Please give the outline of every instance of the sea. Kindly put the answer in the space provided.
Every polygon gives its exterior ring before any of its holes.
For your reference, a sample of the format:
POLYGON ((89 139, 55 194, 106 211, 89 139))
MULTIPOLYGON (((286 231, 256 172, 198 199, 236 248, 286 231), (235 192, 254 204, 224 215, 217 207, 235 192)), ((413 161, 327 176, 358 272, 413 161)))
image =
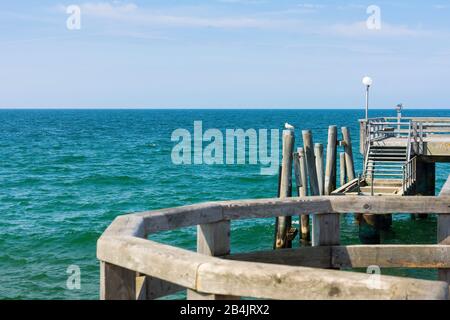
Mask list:
MULTIPOLYGON (((302 146, 301 130, 312 130, 314 143, 323 142, 326 151, 328 125, 347 126, 351 133, 356 172, 362 171, 362 158, 359 152, 359 118, 364 117, 364 111, 351 109, 307 110, 241 110, 206 110, 200 109, 182 110, 96 110, 44 109, 22 110, 0 109, 0 299, 99 299, 99 263, 96 257, 96 241, 114 218, 122 214, 217 200, 277 197, 278 174, 261 174, 261 163, 228 164, 175 164, 172 157, 173 148, 178 143, 171 140, 174 131, 181 128, 193 134, 195 121, 202 121, 203 130, 217 129, 225 133, 226 129, 277 129, 282 130, 286 121, 295 127, 296 146, 302 146), (75 287, 69 283, 73 270, 79 270, 80 285, 75 287)), ((231 252, 243 252, 257 250, 271 250, 273 243, 275 219, 251 219, 232 222, 231 252)), ((394 215, 392 230, 382 234, 382 243, 427 244, 436 243, 436 216, 431 216, 427 219, 413 219, 407 214, 394 215)), ((151 239, 190 250, 195 250, 196 228, 192 227, 152 235, 151 239)), ((359 232, 351 213, 341 217, 341 243, 360 244, 359 232)), ((427 279, 436 279, 435 270, 381 269, 381 273, 427 279)), ((450 116, 450 110, 407 110, 403 111, 404 116, 450 116)), ((440 190, 450 172, 450 164, 437 164, 436 193, 440 190)), ((370 117, 396 116, 395 109, 387 110, 370 110, 370 117)), ((184 294, 177 294, 169 299, 184 299, 184 294)))

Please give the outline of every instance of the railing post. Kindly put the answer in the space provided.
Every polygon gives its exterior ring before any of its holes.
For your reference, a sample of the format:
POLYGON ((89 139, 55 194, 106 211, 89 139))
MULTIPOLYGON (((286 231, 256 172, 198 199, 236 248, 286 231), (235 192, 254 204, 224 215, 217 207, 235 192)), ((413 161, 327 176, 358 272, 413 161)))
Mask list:
MULTIPOLYGON (((197 228, 197 252, 205 255, 214 256, 222 256, 230 254, 230 221, 221 221, 215 223, 200 225, 197 228)), ((222 295, 206 294, 192 290, 187 290, 187 300, 225 300, 236 299, 236 297, 222 295)))
POLYGON ((340 241, 340 235, 339 214, 313 214, 313 225, 312 246, 323 246, 338 245, 340 241))
MULTIPOLYGON (((437 240, 439 244, 450 245, 450 215, 438 215, 437 222, 437 240)), ((438 269, 438 279, 442 281, 446 281, 450 286, 450 269, 438 269)), ((450 175, 440 192, 439 196, 450 196, 450 175)))
POLYGON ((136 300, 137 296, 136 283, 136 272, 106 262, 100 261, 100 300, 136 300))

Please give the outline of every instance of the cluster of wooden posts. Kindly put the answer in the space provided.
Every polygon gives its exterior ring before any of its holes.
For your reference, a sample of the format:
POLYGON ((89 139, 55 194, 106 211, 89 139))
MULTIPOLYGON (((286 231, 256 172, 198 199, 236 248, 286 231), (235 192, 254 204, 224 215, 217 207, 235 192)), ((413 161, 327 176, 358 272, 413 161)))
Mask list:
MULTIPOLYGON (((324 147, 322 143, 313 143, 313 138, 311 130, 302 130, 303 147, 299 147, 294 153, 295 138, 295 134, 293 130, 283 130, 282 163, 280 167, 279 184, 279 198, 285 198, 293 196, 292 170, 294 169, 296 195, 300 197, 330 195, 337 187, 337 152, 338 146, 343 146, 343 152, 339 152, 340 170, 339 178, 341 187, 347 182, 355 179, 355 173, 351 138, 349 129, 346 126, 341 128, 342 136, 342 140, 338 141, 338 133, 337 126, 333 125, 328 127, 328 136, 325 166, 324 171, 324 147)), ((288 248, 292 248, 292 243, 298 232, 301 244, 307 244, 312 240, 312 245, 317 245, 317 238, 313 235, 311 240, 310 223, 308 215, 303 215, 299 217, 299 224, 300 232, 295 228, 292 227, 292 217, 288 216, 276 218, 274 249, 288 248)), ((313 218, 313 223, 320 223, 318 220, 313 218)))

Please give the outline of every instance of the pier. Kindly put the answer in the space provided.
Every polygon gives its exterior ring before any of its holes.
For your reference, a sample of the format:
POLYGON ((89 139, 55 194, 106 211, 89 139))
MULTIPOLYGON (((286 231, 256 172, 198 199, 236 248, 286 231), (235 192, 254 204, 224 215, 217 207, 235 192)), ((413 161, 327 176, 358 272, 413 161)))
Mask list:
POLYGON ((283 131, 283 159, 280 171, 278 198, 268 199, 213 202, 118 216, 97 241, 97 256, 100 261, 100 298, 105 300, 128 299, 156 299, 186 290, 187 299, 226 300, 244 297, 276 299, 449 299, 450 269, 450 176, 437 197, 435 193, 435 162, 450 162, 450 118, 396 118, 369 119, 360 121, 360 151, 364 156, 363 173, 355 174, 351 136, 348 128, 341 128, 342 137, 339 141, 337 126, 329 126, 325 158, 324 145, 313 143, 312 131, 302 130, 303 146, 294 151, 294 130, 283 131), (340 245, 340 215, 354 213, 361 223, 377 228, 389 226, 389 216, 401 213, 410 213, 414 218, 436 213, 438 217, 436 245, 385 245, 377 243, 354 245, 340 245), (230 243, 230 222, 235 219, 276 218, 274 250, 242 253, 234 253, 230 243), (150 234, 197 225, 197 252, 187 250, 149 240, 150 234), (382 268, 419 268, 438 269, 438 280, 425 280, 348 271, 343 269, 374 267, 382 268), (299 217, 300 231, 292 227, 292 217, 299 217), (292 243, 298 234, 300 247, 292 248, 292 243), (339 176, 336 168, 339 161, 340 165, 339 176), (344 149, 338 156, 338 147, 344 149), (338 175, 341 183, 337 186, 338 175))
POLYGON ((360 151, 364 158, 364 170, 362 176, 349 182, 340 188, 334 191, 334 194, 359 194, 382 195, 412 195, 416 194, 427 195, 434 195, 435 185, 435 162, 450 162, 450 118, 402 118, 381 118, 365 120, 360 120, 360 151))

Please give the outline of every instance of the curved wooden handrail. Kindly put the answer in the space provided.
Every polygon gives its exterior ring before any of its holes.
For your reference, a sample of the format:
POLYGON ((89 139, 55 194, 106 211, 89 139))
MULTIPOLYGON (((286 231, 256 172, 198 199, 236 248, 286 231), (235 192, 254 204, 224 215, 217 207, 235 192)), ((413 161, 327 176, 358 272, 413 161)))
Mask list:
POLYGON ((264 218, 288 215, 343 213, 353 212, 379 214, 394 212, 450 214, 450 197, 404 197, 324 196, 300 198, 227 201, 214 202, 138 213, 117 217, 100 238, 97 245, 97 256, 100 261, 145 275, 163 280, 201 293, 278 299, 448 299, 448 285, 444 282, 412 279, 384 276, 379 276, 379 286, 374 288, 370 285, 366 274, 312 268, 277 265, 277 267, 263 263, 224 260, 159 243, 146 239, 148 235, 157 232, 191 226, 208 224, 237 219, 264 218))

